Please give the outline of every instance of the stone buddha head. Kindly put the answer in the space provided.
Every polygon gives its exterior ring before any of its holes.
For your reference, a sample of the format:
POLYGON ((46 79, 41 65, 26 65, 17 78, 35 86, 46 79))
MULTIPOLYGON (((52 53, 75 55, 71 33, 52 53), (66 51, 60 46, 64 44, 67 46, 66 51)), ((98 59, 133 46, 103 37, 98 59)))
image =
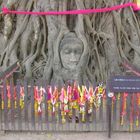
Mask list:
POLYGON ((83 52, 84 46, 82 42, 79 38, 77 38, 76 34, 72 32, 69 32, 69 33, 65 35, 63 39, 61 40, 60 45, 60 57, 62 65, 62 67, 68 70, 75 70, 77 65, 78 65, 79 62, 82 54, 83 52))

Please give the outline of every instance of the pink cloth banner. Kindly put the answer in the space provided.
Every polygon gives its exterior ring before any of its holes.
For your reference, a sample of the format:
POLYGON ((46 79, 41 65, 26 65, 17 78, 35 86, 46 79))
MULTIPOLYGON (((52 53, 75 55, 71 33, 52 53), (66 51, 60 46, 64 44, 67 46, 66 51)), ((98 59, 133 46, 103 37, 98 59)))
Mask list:
POLYGON ((3 15, 4 14, 11 14, 26 15, 72 15, 85 14, 98 13, 102 13, 109 12, 125 8, 130 7, 132 7, 134 11, 136 11, 140 10, 140 7, 136 6, 138 5, 134 3, 127 3, 119 5, 118 5, 107 8, 103 8, 91 9, 80 10, 64 11, 56 11, 40 12, 24 11, 12 11, 5 7, 2 8, 3 15))

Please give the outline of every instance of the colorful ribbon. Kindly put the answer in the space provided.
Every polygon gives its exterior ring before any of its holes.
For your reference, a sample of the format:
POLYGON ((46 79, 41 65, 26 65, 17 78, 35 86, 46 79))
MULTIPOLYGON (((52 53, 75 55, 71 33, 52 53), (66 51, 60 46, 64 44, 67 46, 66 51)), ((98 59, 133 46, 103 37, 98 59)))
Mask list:
POLYGON ((139 3, 137 0, 135 3, 132 3, 132 2, 119 5, 113 6, 108 8, 104 8, 90 9, 79 10, 67 11, 54 11, 40 12, 24 11, 13 11, 8 9, 7 7, 3 7, 2 9, 2 13, 5 14, 11 14, 26 15, 72 15, 85 14, 98 13, 102 13, 114 11, 125 8, 130 7, 132 7, 134 11, 136 11, 140 10, 139 3))
POLYGON ((135 2, 140 9, 140 0, 134 0, 134 4, 135 2))
MULTIPOLYGON (((88 114, 89 120, 93 121, 94 114, 92 113, 95 109, 99 109, 100 106, 103 102, 103 100, 106 101, 105 92, 106 89, 102 83, 98 85, 94 90, 93 87, 79 86, 75 83, 73 84, 75 85, 68 85, 68 87, 63 86, 60 90, 56 87, 51 87, 50 85, 47 89, 47 92, 44 88, 36 86, 34 86, 34 104, 35 114, 37 115, 41 115, 46 111, 48 114, 48 118, 53 118, 53 117, 57 120, 59 120, 59 113, 61 113, 62 124, 66 123, 68 117, 73 119, 73 113, 74 111, 74 115, 78 118, 78 121, 81 120, 81 122, 87 122, 86 117, 88 114), (48 105, 48 106, 47 110, 43 109, 43 105, 45 101, 48 105), (44 100, 45 94, 47 93, 46 100, 44 100)), ((129 105, 127 105, 127 99, 129 102, 129 93, 123 92, 125 93, 118 93, 118 95, 112 97, 112 111, 115 110, 115 106, 119 103, 120 104, 120 101, 118 102, 115 101, 122 99, 122 103, 121 106, 119 105, 119 109, 121 107, 120 117, 120 125, 122 126, 127 125, 129 120, 129 127, 131 132, 133 131, 134 127, 134 126, 139 127, 140 113, 140 93, 136 93, 130 94, 130 100, 131 100, 129 105)), ((1 107, 0 109, 5 110, 5 108, 9 110, 12 109, 13 98, 14 100, 14 106, 16 110, 17 108, 18 98, 19 100, 20 109, 24 109, 24 87, 20 87, 20 97, 16 95, 18 95, 19 94, 16 90, 16 85, 14 88, 14 93, 11 93, 10 87, 8 84, 6 87, 6 95, 4 95, 4 89, 2 86, 1 97, 2 101, 1 103, 1 107)), ((114 115, 114 112, 112 112, 112 115, 114 115)))
POLYGON ((134 92, 131 96, 131 100, 130 109, 130 132, 134 131, 133 130, 134 122, 134 92))
POLYGON ((125 117, 127 112, 126 111, 127 105, 127 101, 128 93, 123 93, 122 102, 122 107, 121 114, 121 118, 120 125, 123 126, 124 124, 124 115, 125 117))
POLYGON ((43 96, 45 92, 45 88, 44 90, 41 86, 40 90, 37 86, 35 87, 34 88, 34 96, 35 102, 34 107, 35 105, 34 109, 35 107, 35 113, 38 112, 39 116, 42 112, 41 104, 43 100, 43 96))
POLYGON ((140 71, 135 67, 131 64, 128 63, 130 62, 124 61, 122 64, 122 65, 133 73, 137 76, 140 76, 140 71))

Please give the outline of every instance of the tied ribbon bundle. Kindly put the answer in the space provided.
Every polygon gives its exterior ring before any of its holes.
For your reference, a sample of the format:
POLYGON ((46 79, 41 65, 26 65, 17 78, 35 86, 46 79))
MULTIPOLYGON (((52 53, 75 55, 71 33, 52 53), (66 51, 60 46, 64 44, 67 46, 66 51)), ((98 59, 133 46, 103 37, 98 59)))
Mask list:
MULTIPOLYGON (((42 111, 47 111, 51 118, 53 114, 53 116, 56 117, 59 115, 59 108, 60 110, 62 120, 62 124, 66 122, 66 118, 72 118, 73 112, 74 111, 76 115, 81 116, 81 121, 84 122, 86 121, 86 112, 89 116, 93 117, 91 115, 93 111, 93 109, 98 109, 106 98, 105 95, 105 90, 106 90, 102 83, 98 85, 95 89, 92 87, 87 88, 86 86, 78 86, 75 82, 74 85, 68 85, 67 87, 63 87, 60 89, 56 88, 58 87, 53 87, 49 86, 46 93, 44 88, 35 86, 34 89, 34 107, 35 111, 38 115, 42 115, 42 111), (42 106, 44 102, 48 104, 47 109, 48 110, 43 110, 42 106), (43 101, 44 98, 42 97, 48 97, 44 100, 43 101), (46 95, 48 96, 43 96, 46 95)), ((129 121, 130 131, 134 131, 133 130, 134 123, 138 128, 139 126, 140 112, 140 93, 133 93, 132 95, 127 93, 118 93, 118 95, 112 97, 112 110, 114 110, 114 103, 120 103, 115 101, 122 99, 121 100, 122 102, 121 107, 120 120, 120 124, 122 127, 129 117, 129 121), (127 100, 129 101, 130 98, 130 106, 127 106, 127 100), (127 115, 128 117, 125 116, 127 115)), ((20 96, 17 92, 17 87, 14 87, 14 91, 12 95, 11 93, 11 89, 9 85, 6 88, 6 93, 4 94, 3 86, 2 89, 1 95, 2 103, 2 108, 1 106, 2 111, 5 107, 8 109, 11 109, 12 99, 14 99, 14 107, 17 108, 17 102, 20 103, 20 109, 24 108, 24 95, 25 97, 24 91, 24 87, 20 87, 20 96), (6 106, 5 105, 5 99, 7 102, 6 106)), ((114 115, 113 111, 112 114, 114 115)))
MULTIPOLYGON (((21 109, 25 108, 24 107, 24 95, 25 97, 24 92, 24 87, 20 87, 20 95, 19 104, 21 109)), ((16 87, 14 87, 14 107, 17 108, 17 99, 18 101, 17 96, 16 87)))
POLYGON ((105 99, 105 86, 104 88, 103 83, 100 83, 102 84, 98 84, 100 85, 96 87, 94 93, 95 97, 96 96, 94 104, 95 105, 97 109, 101 106, 101 101, 102 103, 101 99, 104 97, 105 99))
POLYGON ((80 87, 81 86, 78 86, 78 90, 80 97, 79 95, 78 102, 81 107, 85 106, 87 95, 87 91, 85 87, 86 86, 82 86, 82 90, 80 87))
POLYGON ((86 111, 85 108, 87 96, 87 91, 85 86, 82 86, 82 91, 78 85, 79 96, 80 94, 78 101, 80 108, 80 112, 82 115, 82 122, 85 122, 85 115, 86 111))
POLYGON ((73 90, 72 92, 72 86, 68 85, 67 88, 68 102, 69 111, 68 114, 71 119, 72 117, 73 111, 72 108, 73 110, 72 106, 73 108, 72 103, 72 94, 73 90))
POLYGON ((91 114, 93 110, 93 106, 92 108, 95 98, 94 91, 93 92, 93 87, 89 87, 89 91, 85 86, 87 94, 88 108, 88 114, 91 114))
POLYGON ((55 113, 55 108, 57 107, 58 103, 58 99, 59 93, 57 88, 56 86, 52 95, 52 91, 51 94, 51 101, 53 108, 53 113, 55 113))
POLYGON ((117 100, 121 100, 119 99, 122 98, 122 104, 120 118, 120 125, 123 126, 124 124, 124 119, 128 120, 126 119, 129 118, 129 128, 130 132, 132 132, 135 124, 136 127, 139 127, 140 111, 140 93, 132 93, 129 95, 128 93, 124 93, 123 92, 122 97, 120 93, 118 93, 118 97, 117 100), (127 105, 127 100, 129 100, 130 98, 130 103, 128 107, 127 105))
POLYGON ((2 13, 5 14, 13 14, 28 15, 26 14, 31 15, 73 15, 84 14, 99 13, 103 13, 113 11, 118 10, 123 8, 132 7, 134 11, 136 11, 140 10, 140 0, 136 0, 133 2, 131 2, 115 6, 114 6, 107 8, 103 8, 91 9, 81 10, 65 11, 58 11, 60 12, 55 11, 39 12, 22 11, 12 11, 7 8, 8 7, 3 7, 2 9, 2 13))
POLYGON ((59 118, 58 117, 58 113, 59 99, 59 94, 57 86, 56 88, 55 86, 53 91, 53 89, 50 85, 47 89, 47 97, 45 101, 48 105, 48 114, 51 118, 52 116, 52 115, 56 117, 57 121, 59 118))
MULTIPOLYGON (((91 104, 98 104, 100 103, 101 105, 101 99, 105 93, 105 89, 101 85, 95 88, 95 90, 94 91, 93 87, 89 87, 89 89, 87 89, 87 87, 83 85, 82 87, 76 85, 76 83, 75 82, 73 86, 68 85, 66 89, 66 87, 61 88, 60 93, 59 91, 55 86, 54 91, 51 86, 48 87, 47 92, 47 103, 51 105, 47 107, 50 111, 52 109, 54 113, 56 104, 58 105, 59 100, 61 104, 64 112, 69 113, 70 111, 68 106, 70 105, 73 109, 79 109, 79 107, 85 106, 86 102, 88 102, 91 104), (100 99, 99 103, 98 102, 99 98, 100 99), (94 103, 95 102, 97 103, 94 103)), ((34 93, 35 107, 35 111, 37 108, 38 112, 41 112, 41 103, 43 102, 43 98, 45 93, 45 89, 41 87, 39 88, 38 86, 34 86, 34 93)), ((15 108, 17 108, 17 103, 18 97, 17 99, 17 94, 16 85, 14 88, 14 94, 12 98, 11 97, 11 90, 9 85, 7 86, 6 87, 6 96, 8 100, 8 108, 10 108, 10 103, 12 99, 13 98, 14 98, 15 104, 15 108)), ((20 94, 19 98, 20 100, 20 105, 22 109, 24 106, 24 95, 25 97, 24 91, 24 87, 21 86, 20 89, 20 94)), ((4 102, 4 95, 3 86, 2 89, 2 99, 4 102)), ((99 108, 100 105, 98 105, 99 108)))
POLYGON ((65 112, 66 113, 68 113, 69 112, 68 107, 68 94, 65 89, 66 88, 62 88, 61 91, 59 99, 60 99, 61 103, 61 110, 65 112))
POLYGON ((72 95, 73 99, 72 97, 73 105, 74 110, 75 109, 78 109, 79 108, 78 105, 79 94, 77 85, 75 84, 77 83, 74 83, 73 92, 73 97, 72 95))
POLYGON ((12 108, 11 107, 11 95, 10 90, 10 86, 7 86, 7 91, 8 103, 8 109, 12 108))
MULTIPOLYGON (((17 96, 16 87, 14 87, 13 91, 14 93, 12 97, 11 92, 10 86, 7 86, 6 92, 7 91, 6 93, 7 97, 7 102, 8 100, 7 104, 7 108, 10 109, 11 109, 11 105, 12 99, 13 97, 14 103, 14 107, 16 110, 17 106, 17 99, 18 101, 17 96)), ((22 87, 20 87, 20 95, 19 99, 20 97, 19 101, 19 105, 22 110, 24 107, 24 88, 22 87)), ((1 109, 4 110, 4 104, 5 106, 4 101, 4 93, 2 90, 1 95, 2 101, 2 105, 1 109)))
POLYGON ((134 120, 134 94, 132 94, 131 97, 130 111, 130 132, 134 131, 133 130, 134 120))
POLYGON ((47 90, 48 95, 46 101, 47 99, 48 106, 48 110, 51 110, 51 103, 52 91, 52 87, 50 85, 47 90))
MULTIPOLYGON (((7 86, 6 90, 8 91, 6 93, 8 102, 7 107, 9 110, 11 107, 11 99, 10 86, 7 86)), ((5 106, 4 99, 4 91, 2 91, 1 93, 1 97, 2 101, 1 104, 1 108, 3 111, 5 106)))
POLYGON ((62 119, 62 123, 65 123, 66 121, 65 115, 69 112, 68 105, 68 101, 69 97, 68 99, 68 94, 65 89, 64 87, 61 89, 60 96, 59 98, 61 103, 60 102, 61 113, 62 119))
POLYGON ((136 98, 136 127, 139 127, 139 123, 140 111, 140 93, 137 93, 136 98))
POLYGON ((121 122, 120 123, 122 127, 124 124, 124 116, 126 115, 127 101, 128 93, 123 93, 122 102, 122 107, 121 118, 121 122))
POLYGON ((45 92, 45 89, 41 87, 40 90, 36 85, 34 88, 34 96, 35 102, 34 106, 35 112, 36 114, 38 111, 39 116, 42 112, 41 104, 43 101, 43 96, 45 92))
POLYGON ((112 115, 114 112, 114 105, 116 101, 116 97, 114 95, 112 98, 112 115))

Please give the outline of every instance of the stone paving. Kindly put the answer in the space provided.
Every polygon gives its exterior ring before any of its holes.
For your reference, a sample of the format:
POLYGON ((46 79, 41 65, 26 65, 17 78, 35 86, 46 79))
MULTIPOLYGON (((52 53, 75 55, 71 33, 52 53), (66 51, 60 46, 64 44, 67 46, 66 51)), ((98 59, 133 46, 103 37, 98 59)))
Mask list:
POLYGON ((34 133, 1 133, 0 136, 0 140, 134 140, 138 140, 140 136, 140 133, 136 132, 138 133, 122 133, 124 132, 118 133, 113 133, 111 139, 110 139, 107 137, 107 133, 103 132, 98 133, 96 132, 92 132, 87 133, 47 133, 49 134, 45 133, 38 134, 34 133))

